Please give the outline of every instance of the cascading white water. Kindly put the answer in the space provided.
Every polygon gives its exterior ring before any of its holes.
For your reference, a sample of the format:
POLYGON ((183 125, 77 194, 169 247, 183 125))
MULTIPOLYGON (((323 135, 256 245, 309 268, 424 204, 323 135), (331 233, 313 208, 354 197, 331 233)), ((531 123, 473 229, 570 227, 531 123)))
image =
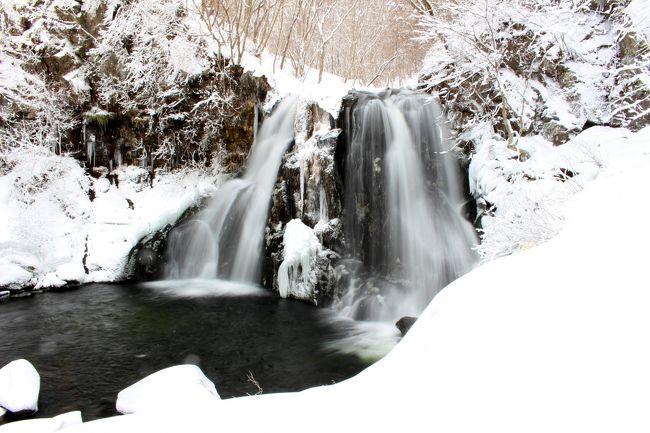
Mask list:
POLYGON ((417 94, 398 93, 385 95, 360 94, 357 103, 347 115, 348 138, 345 177, 345 205, 346 239, 349 255, 362 264, 342 301, 343 310, 354 317, 375 320, 396 320, 405 315, 416 316, 424 309, 435 294, 451 281, 469 270, 476 259, 471 248, 476 240, 473 228, 460 214, 464 199, 461 190, 462 180, 456 157, 450 150, 451 146, 441 110, 436 104, 417 94))
POLYGON ((171 279, 203 278, 208 279, 216 278, 255 283, 259 282, 260 259, 271 195, 284 152, 293 140, 296 99, 290 98, 281 102, 271 116, 265 120, 256 135, 244 176, 225 183, 211 200, 207 208, 171 232, 168 241, 166 276, 171 279))

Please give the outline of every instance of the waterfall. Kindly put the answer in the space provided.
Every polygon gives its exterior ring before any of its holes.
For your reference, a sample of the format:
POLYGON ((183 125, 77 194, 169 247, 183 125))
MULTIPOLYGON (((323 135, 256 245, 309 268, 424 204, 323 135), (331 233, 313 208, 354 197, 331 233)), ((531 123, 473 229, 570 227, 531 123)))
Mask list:
POLYGON ((347 149, 344 173, 344 219, 347 253, 357 264, 350 286, 340 302, 343 310, 355 318, 375 320, 396 320, 405 315, 417 316, 440 289, 470 269, 476 261, 472 248, 476 240, 473 228, 460 214, 464 199, 461 188, 462 180, 456 157, 450 149, 451 145, 441 109, 422 95, 403 92, 387 92, 380 95, 359 93, 355 105, 346 112, 347 149))
POLYGON ((255 283, 259 282, 260 260, 271 195, 284 152, 293 141, 295 109, 296 101, 291 98, 281 102, 271 116, 263 122, 255 138, 243 177, 228 181, 219 189, 206 208, 191 220, 182 224, 170 233, 168 242, 166 276, 171 279, 199 278, 212 279, 216 278, 255 283))

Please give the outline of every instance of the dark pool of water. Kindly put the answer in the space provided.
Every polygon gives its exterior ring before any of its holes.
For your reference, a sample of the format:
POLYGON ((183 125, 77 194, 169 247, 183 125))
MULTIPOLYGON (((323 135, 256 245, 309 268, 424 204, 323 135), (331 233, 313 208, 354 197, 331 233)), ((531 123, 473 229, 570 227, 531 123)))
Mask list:
POLYGON ((246 377, 250 371, 266 393, 301 390, 309 387, 341 381, 356 374, 370 363, 353 356, 325 350, 324 344, 345 332, 334 323, 323 319, 322 312, 310 304, 280 299, 270 292, 246 296, 208 296, 182 297, 135 285, 123 284, 118 285, 92 284, 73 291, 46 293, 26 299, 11 300, 0 304, 0 366, 19 358, 28 359, 42 376, 38 416, 53 416, 70 410, 81 410, 85 421, 113 415, 116 397, 119 391, 157 370, 181 363, 196 363, 215 384, 222 398, 255 394, 258 390, 246 377))

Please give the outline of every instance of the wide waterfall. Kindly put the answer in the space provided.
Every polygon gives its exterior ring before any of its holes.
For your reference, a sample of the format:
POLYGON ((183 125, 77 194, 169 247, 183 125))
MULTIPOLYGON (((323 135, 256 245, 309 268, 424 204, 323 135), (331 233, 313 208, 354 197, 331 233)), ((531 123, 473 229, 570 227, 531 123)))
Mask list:
POLYGON ((396 320, 405 315, 415 316, 422 312, 436 293, 451 281, 469 270, 476 260, 472 248, 476 240, 473 228, 461 215, 461 208, 465 201, 462 188, 463 183, 457 158, 454 154, 443 114, 439 106, 422 95, 404 92, 386 92, 381 94, 358 93, 356 102, 347 111, 345 120, 347 148, 344 164, 345 233, 348 256, 355 269, 347 291, 340 302, 343 310, 352 317, 373 320, 396 320))
POLYGON ((228 181, 219 189, 206 208, 193 218, 173 230, 169 237, 166 276, 171 279, 201 278, 208 279, 220 279, 256 283, 260 280, 260 259, 263 249, 264 229, 266 225, 272 191, 283 155, 294 139, 295 99, 290 98, 281 102, 270 117, 264 121, 256 136, 243 177, 228 181))

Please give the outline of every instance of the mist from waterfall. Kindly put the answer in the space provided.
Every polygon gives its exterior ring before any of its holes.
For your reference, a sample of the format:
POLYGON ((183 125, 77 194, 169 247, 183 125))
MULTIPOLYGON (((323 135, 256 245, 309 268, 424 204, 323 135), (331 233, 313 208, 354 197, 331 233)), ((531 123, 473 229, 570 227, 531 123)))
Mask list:
POLYGON ((396 320, 405 315, 418 316, 438 291, 471 268, 476 260, 472 247, 476 241, 474 229, 460 214, 465 201, 462 188, 463 182, 457 158, 453 151, 444 116, 439 106, 422 95, 403 92, 388 92, 382 95, 359 93, 357 102, 346 114, 347 148, 344 173, 345 203, 345 233, 348 256, 357 264, 347 290, 339 305, 345 313, 355 318, 371 320, 396 320))
POLYGON ((215 278, 259 284, 260 276, 260 260, 263 249, 264 230, 266 225, 272 191, 283 155, 294 139, 294 123, 296 102, 294 98, 288 98, 280 103, 269 118, 265 120, 256 135, 244 176, 227 181, 211 199, 209 205, 192 219, 173 229, 168 238, 166 277, 170 279, 187 279, 191 278, 214 279, 215 278))

